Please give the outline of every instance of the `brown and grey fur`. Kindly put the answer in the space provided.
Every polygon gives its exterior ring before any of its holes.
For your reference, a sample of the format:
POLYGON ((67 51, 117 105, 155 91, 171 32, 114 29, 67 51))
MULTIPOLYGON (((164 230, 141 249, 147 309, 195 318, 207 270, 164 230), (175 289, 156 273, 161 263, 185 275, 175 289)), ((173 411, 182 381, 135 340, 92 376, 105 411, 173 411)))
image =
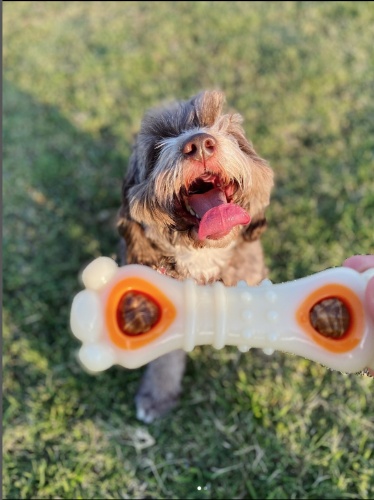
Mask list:
MULTIPOLYGON (((187 101, 178 102, 168 107, 151 111, 144 118, 133 151, 123 186, 123 197, 118 224, 119 231, 125 243, 122 257, 124 263, 136 263, 146 265, 178 279, 194 278, 199 285, 219 280, 228 285, 233 285, 242 279, 252 285, 258 284, 266 275, 262 249, 259 238, 266 227, 264 211, 269 202, 273 179, 272 171, 265 161, 258 156, 250 141, 246 139, 239 114, 223 114, 224 95, 218 91, 205 91, 187 101), (188 183, 203 172, 211 168, 217 170, 223 183, 233 183, 236 190, 231 201, 247 210, 251 217, 251 222, 245 226, 236 226, 225 236, 219 239, 198 240, 196 225, 183 207, 183 193, 188 183), (206 162, 204 156, 192 157, 185 153, 189 138, 203 133, 214 138, 213 163, 206 162)), ((176 405, 181 389, 181 382, 185 366, 185 353, 177 350, 160 358, 149 364, 144 375, 136 400, 138 418, 149 423, 176 405)))

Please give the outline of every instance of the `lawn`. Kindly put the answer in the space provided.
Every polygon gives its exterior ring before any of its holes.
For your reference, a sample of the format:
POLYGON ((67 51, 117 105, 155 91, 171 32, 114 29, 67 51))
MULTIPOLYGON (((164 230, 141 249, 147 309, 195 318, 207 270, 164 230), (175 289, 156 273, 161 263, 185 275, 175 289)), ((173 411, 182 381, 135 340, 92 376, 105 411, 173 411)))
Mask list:
POLYGON ((117 256, 118 246, 115 221, 120 202, 122 178, 144 110, 174 98, 187 98, 205 88, 220 88, 226 92, 228 107, 242 113, 246 131, 260 155, 268 160, 276 173, 276 185, 267 215, 269 227, 263 239, 271 280, 279 283, 335 266, 354 253, 374 253, 374 2, 29 2, 3 3, 3 105, 3 295, 3 393, 3 498, 161 498, 374 498, 374 381, 368 377, 342 374, 297 357, 278 352, 268 357, 259 349, 243 354, 234 349, 195 348, 189 359, 181 404, 173 413, 148 427, 136 420, 133 400, 142 371, 113 368, 95 377, 84 372, 75 358, 79 345, 69 331, 69 314, 72 297, 80 290, 78 275, 84 265, 99 255, 117 256))

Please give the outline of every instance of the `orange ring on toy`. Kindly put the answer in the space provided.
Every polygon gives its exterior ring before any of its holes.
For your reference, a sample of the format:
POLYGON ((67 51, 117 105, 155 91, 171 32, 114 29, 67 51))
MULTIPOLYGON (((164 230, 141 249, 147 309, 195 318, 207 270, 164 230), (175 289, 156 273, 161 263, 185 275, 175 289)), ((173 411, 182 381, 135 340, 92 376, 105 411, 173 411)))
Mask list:
POLYGON ((299 307, 296 312, 296 319, 298 323, 303 329, 314 341, 317 344, 331 352, 340 353, 348 352, 354 349, 359 343, 362 338, 364 330, 364 310, 361 302, 359 298, 351 289, 339 284, 328 284, 312 292, 299 307), (342 301, 347 308, 351 318, 348 330, 342 338, 336 339, 325 337, 313 328, 309 315, 312 308, 319 302, 331 298, 336 298, 342 301))
POLYGON ((156 287, 150 283, 139 278, 134 277, 132 278, 127 278, 119 282, 115 285, 109 294, 106 302, 105 313, 105 320, 111 341, 119 348, 127 350, 134 350, 145 346, 153 341, 165 332, 176 317, 176 308, 168 298, 156 287), (129 335, 122 331, 119 326, 117 320, 117 308, 124 295, 130 291, 136 291, 152 297, 152 299, 160 309, 161 315, 156 324, 147 332, 136 335, 129 335))

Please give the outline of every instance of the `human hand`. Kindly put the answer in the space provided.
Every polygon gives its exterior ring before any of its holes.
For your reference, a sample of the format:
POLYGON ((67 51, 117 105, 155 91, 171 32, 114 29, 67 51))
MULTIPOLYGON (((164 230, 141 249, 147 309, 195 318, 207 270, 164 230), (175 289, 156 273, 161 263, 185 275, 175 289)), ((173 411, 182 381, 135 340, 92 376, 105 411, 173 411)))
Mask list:
MULTIPOLYGON (((343 266, 351 268, 359 272, 363 272, 370 268, 374 268, 374 255, 357 255, 350 257, 344 261, 343 266)), ((369 281, 366 288, 365 295, 365 302, 369 313, 374 321, 374 276, 369 281)), ((374 370, 367 369, 368 374, 374 377, 374 370)))

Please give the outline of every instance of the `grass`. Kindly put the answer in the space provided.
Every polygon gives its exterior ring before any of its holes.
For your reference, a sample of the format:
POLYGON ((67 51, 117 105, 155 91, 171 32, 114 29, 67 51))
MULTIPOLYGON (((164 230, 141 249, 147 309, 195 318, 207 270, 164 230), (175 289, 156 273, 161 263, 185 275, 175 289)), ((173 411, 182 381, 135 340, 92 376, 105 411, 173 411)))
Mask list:
POLYGON ((351 254, 374 252, 374 163, 374 5, 370 2, 4 2, 4 172, 3 176, 4 216, 3 245, 4 273, 4 438, 3 497, 10 498, 374 498, 374 404, 372 379, 333 372, 303 359, 276 352, 271 358, 256 350, 241 355, 231 347, 218 351, 208 347, 195 349, 189 360, 181 404, 173 414, 147 427, 136 420, 133 399, 142 372, 114 368, 95 377, 82 372, 74 355, 78 346, 69 331, 68 320, 71 300, 80 287, 77 276, 84 265, 98 255, 117 255, 115 217, 120 201, 120 190, 133 139, 145 110, 168 99, 188 97, 204 88, 223 88, 229 105, 243 114, 245 127, 258 152, 270 161, 276 173, 276 187, 268 214, 269 228, 263 240, 273 281, 291 280, 339 264, 351 254))

